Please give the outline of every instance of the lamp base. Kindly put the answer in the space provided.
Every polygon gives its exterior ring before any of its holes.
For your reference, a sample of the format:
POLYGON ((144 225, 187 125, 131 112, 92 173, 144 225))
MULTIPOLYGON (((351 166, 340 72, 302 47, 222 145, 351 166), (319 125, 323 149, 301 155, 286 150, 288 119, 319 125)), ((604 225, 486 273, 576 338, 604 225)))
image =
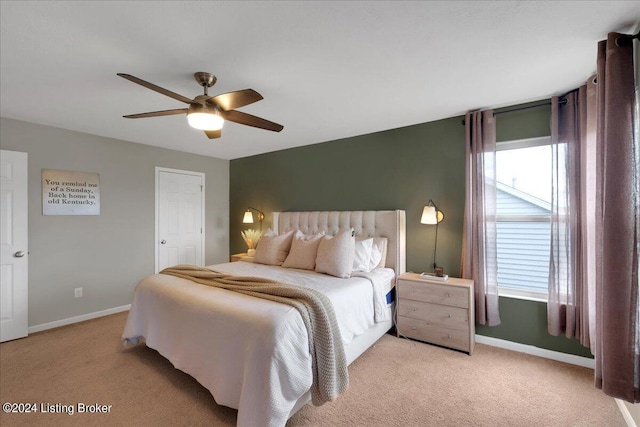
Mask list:
POLYGON ((256 250, 254 249, 248 249, 247 252, 247 256, 252 257, 255 255, 256 250))

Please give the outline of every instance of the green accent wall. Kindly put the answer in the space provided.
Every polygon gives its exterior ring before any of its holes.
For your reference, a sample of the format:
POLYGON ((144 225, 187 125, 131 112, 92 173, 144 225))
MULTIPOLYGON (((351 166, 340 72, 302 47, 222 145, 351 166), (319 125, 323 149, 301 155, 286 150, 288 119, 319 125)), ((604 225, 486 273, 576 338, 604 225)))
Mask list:
MULTIPOLYGON (((230 164, 230 253, 245 252, 247 248, 239 233, 244 229, 259 227, 242 223, 243 212, 250 206, 266 212, 263 230, 271 226, 272 212, 279 211, 403 209, 407 212, 407 271, 430 271, 433 257, 435 232, 434 226, 420 224, 421 210, 431 198, 445 215, 438 228, 437 261, 450 276, 459 276, 464 203, 464 180, 465 134, 461 116, 442 120, 233 160, 230 164)), ((547 332, 545 303, 500 297, 501 323, 498 327, 477 327, 478 334, 535 346, 546 349, 589 357, 590 353, 575 340, 550 336, 547 332)), ((549 106, 497 115, 497 141, 549 135, 549 106)))
POLYGON ((476 324, 476 333, 482 335, 551 350, 585 357, 592 358, 590 350, 584 347, 575 339, 570 339, 563 336, 551 336, 547 331, 547 304, 543 302, 538 302, 506 297, 499 297, 499 304, 501 324, 494 327, 489 327, 476 324))
POLYGON ((271 227, 271 213, 275 211, 336 210, 368 210, 401 209, 406 211, 407 229, 407 270, 425 271, 430 269, 434 248, 435 226, 419 224, 423 208, 429 199, 433 199, 445 216, 438 228, 437 262, 451 275, 459 274, 464 198, 464 130, 459 117, 434 122, 270 153, 231 161, 230 174, 230 253, 247 251, 239 231, 248 228, 257 228, 257 224, 242 224, 243 211, 249 206, 264 210, 266 218, 263 228, 271 227))

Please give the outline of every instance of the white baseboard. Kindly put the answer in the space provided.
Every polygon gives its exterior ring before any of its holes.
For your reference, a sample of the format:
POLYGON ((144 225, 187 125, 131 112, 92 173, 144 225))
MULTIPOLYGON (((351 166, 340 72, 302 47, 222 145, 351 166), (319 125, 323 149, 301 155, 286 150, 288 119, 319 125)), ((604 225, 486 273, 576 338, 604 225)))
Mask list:
POLYGON ((495 338, 476 334, 475 337, 475 342, 501 348, 545 358, 559 361, 592 369, 595 369, 595 361, 592 359, 580 356, 563 353, 545 349, 533 346, 495 338))
MULTIPOLYGON (((616 398, 615 400, 622 415, 628 427, 638 427, 636 421, 630 411, 628 406, 625 402, 621 400, 616 398)), ((639 404, 633 404, 634 410, 638 419, 640 420, 640 408, 639 404)))
POLYGON ((28 333, 33 333, 71 324, 93 319, 109 315, 127 311, 131 308, 131 304, 121 306, 82 315, 56 321, 28 327, 28 333))
MULTIPOLYGON (((485 336, 476 334, 475 339, 476 343, 479 343, 501 348, 559 361, 592 369, 595 369, 595 363, 594 359, 543 349, 533 346, 485 336)), ((629 407, 625 402, 619 399, 614 399, 628 427, 639 427, 636 420, 640 420, 640 404, 633 405, 635 416, 631 414, 629 407)))

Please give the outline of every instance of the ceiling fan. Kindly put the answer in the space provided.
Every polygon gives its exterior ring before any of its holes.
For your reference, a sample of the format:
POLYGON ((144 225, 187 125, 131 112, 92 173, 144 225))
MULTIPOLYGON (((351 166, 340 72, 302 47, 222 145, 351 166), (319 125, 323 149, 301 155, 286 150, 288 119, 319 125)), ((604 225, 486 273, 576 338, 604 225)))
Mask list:
POLYGON ((117 75, 147 88, 190 105, 188 108, 157 111, 123 116, 125 118, 143 118, 182 114, 187 114, 188 123, 193 127, 204 131, 208 138, 212 139, 221 137, 222 129, 225 120, 262 129, 279 132, 283 129, 281 125, 234 109, 248 105, 263 99, 259 93, 251 89, 247 89, 226 93, 211 97, 208 94, 208 88, 213 86, 218 79, 212 74, 205 72, 195 72, 194 77, 198 84, 204 88, 204 94, 196 96, 193 100, 128 74, 118 72, 117 75))

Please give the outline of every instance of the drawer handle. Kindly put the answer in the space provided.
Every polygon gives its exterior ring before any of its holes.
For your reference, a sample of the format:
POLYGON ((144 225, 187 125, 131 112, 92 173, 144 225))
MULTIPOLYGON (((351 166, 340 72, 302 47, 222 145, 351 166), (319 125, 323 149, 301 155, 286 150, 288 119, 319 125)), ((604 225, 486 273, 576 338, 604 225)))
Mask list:
POLYGON ((452 338, 450 334, 448 334, 447 337, 449 340, 452 338))
POLYGON ((451 297, 450 293, 446 293, 446 297, 449 298, 451 297))
POLYGON ((417 308, 413 307, 411 307, 411 311, 415 311, 413 312, 417 311, 417 308))
POLYGON ((412 330, 416 330, 417 329, 414 325, 412 328, 412 330))
POLYGON ((452 315, 450 314, 448 314, 448 318, 452 318, 452 315))

